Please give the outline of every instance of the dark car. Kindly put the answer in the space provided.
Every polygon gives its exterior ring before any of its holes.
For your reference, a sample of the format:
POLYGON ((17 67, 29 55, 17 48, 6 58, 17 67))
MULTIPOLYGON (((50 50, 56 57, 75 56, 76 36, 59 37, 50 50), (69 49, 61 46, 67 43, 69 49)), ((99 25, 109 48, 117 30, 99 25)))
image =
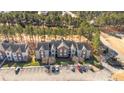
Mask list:
POLYGON ((21 68, 20 67, 16 67, 15 72, 15 74, 18 74, 21 68))
POLYGON ((79 69, 80 74, 81 73, 83 73, 83 70, 81 66, 79 69))
POLYGON ((58 67, 52 67, 51 71, 56 74, 58 74, 60 72, 60 68, 58 67))
POLYGON ((82 67, 83 72, 87 72, 88 70, 89 69, 85 66, 82 67))
POLYGON ((88 71, 88 67, 86 66, 82 66, 78 67, 78 69, 80 73, 87 72, 88 71))

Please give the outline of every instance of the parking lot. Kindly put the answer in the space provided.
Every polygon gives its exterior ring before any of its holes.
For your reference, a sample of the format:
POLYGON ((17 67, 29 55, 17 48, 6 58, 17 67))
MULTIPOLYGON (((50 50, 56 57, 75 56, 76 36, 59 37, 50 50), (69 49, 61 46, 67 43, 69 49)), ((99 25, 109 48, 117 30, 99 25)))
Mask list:
POLYGON ((62 81, 60 80, 70 81, 72 80, 77 81, 82 80, 80 81, 99 80, 111 80, 111 73, 109 72, 105 69, 101 70, 97 72, 93 72, 90 70, 87 71, 89 72, 80 73, 76 68, 75 72, 71 71, 70 68, 66 67, 64 67, 60 69, 60 73, 56 74, 52 73, 48 73, 46 68, 42 67, 33 67, 31 68, 27 68, 21 69, 17 75, 15 74, 15 70, 14 68, 6 69, 1 69, 0 72, 0 80, 6 81, 10 80, 8 81, 46 81, 44 80, 50 81, 48 80, 52 81, 50 80, 55 81, 62 81))

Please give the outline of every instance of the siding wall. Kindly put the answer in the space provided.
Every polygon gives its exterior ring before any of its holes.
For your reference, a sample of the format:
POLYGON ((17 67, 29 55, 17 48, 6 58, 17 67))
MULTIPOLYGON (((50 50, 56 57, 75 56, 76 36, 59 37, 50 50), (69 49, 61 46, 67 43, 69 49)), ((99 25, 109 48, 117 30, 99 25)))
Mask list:
POLYGON ((12 56, 12 52, 10 51, 6 51, 5 54, 6 52, 7 59, 8 61, 12 61, 13 60, 12 56))
MULTIPOLYGON (((41 59, 40 52, 38 51, 35 52, 36 59, 39 59, 37 60, 41 59)), ((49 50, 45 50, 44 53, 45 51, 45 56, 48 57, 49 57, 49 50)))

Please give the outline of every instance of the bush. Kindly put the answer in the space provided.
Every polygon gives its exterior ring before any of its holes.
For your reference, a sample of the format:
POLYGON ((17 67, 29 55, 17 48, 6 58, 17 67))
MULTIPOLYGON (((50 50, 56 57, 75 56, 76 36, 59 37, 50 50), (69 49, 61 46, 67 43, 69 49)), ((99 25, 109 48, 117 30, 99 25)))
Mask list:
POLYGON ((99 62, 95 61, 93 63, 95 64, 93 65, 100 69, 102 69, 103 68, 101 64, 99 62))
POLYGON ((30 64, 28 65, 33 66, 39 66, 40 64, 36 61, 30 64))
POLYGON ((66 62, 60 62, 60 64, 66 66, 64 65, 68 65, 68 63, 66 62))

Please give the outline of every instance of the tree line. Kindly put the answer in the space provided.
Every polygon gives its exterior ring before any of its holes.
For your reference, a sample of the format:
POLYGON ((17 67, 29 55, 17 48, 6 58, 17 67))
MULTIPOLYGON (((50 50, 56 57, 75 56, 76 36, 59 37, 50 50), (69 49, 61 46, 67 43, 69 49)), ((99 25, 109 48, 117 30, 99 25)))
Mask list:
POLYGON ((79 36, 79 40, 81 41, 81 37, 83 36, 87 38, 91 43, 96 53, 97 51, 98 53, 100 40, 99 37, 100 29, 94 25, 96 23, 92 24, 90 24, 90 20, 95 19, 95 22, 98 21, 94 18, 96 17, 100 18, 99 17, 101 14, 101 12, 73 12, 78 15, 78 18, 74 18, 67 14, 63 16, 62 17, 61 12, 48 12, 47 16, 42 14, 38 15, 37 12, 28 12, 22 11, 18 12, 14 12, 4 13, 0 13, 0 35, 5 37, 4 38, 7 40, 9 40, 10 36, 14 41, 17 37, 15 36, 18 36, 19 39, 20 37, 20 41, 23 41, 23 35, 26 35, 30 37, 30 40, 32 40, 36 37, 38 37, 39 41, 42 39, 45 41, 46 38, 45 35, 49 36, 53 35, 55 39, 58 35, 63 37, 70 36, 69 38, 73 38, 73 35, 77 35, 79 36))

